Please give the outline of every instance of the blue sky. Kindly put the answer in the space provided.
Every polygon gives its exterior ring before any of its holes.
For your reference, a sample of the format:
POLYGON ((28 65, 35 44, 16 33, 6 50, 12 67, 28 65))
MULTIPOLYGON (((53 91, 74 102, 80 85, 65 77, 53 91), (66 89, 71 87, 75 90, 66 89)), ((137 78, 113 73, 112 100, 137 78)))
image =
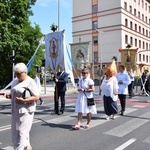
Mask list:
MULTIPOLYGON (((47 34, 53 31, 50 30, 50 25, 54 24, 58 25, 58 0, 37 0, 36 4, 32 7, 32 12, 33 10, 34 15, 30 17, 30 21, 31 21, 33 25, 34 22, 39 25, 43 34, 47 34)), ((59 0, 59 4, 60 4, 59 8, 60 13, 59 18, 59 25, 60 25, 59 29, 60 31, 65 29, 65 31, 66 41, 67 45, 71 43, 72 43, 72 0, 59 0)))

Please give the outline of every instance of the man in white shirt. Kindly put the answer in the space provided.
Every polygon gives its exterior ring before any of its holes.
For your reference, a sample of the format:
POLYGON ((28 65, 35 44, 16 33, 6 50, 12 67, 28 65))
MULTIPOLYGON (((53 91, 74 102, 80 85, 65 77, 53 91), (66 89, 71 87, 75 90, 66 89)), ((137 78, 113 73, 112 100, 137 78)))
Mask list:
POLYGON ((119 90, 118 91, 118 96, 120 100, 121 108, 120 115, 124 115, 126 103, 126 96, 128 93, 128 86, 131 82, 131 81, 127 73, 124 72, 125 68, 123 65, 120 65, 119 68, 119 73, 117 73, 116 77, 118 81, 119 90))

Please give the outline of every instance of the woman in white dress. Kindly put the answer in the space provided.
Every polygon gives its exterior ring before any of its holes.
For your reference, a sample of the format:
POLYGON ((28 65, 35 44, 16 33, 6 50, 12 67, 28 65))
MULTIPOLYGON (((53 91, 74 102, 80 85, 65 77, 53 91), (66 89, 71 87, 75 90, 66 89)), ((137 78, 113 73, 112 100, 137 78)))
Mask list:
POLYGON ((79 130, 81 126, 82 118, 83 114, 87 114, 87 122, 85 126, 83 127, 87 129, 91 126, 90 125, 92 114, 97 114, 96 105, 96 104, 92 106, 87 106, 87 97, 90 98, 94 97, 93 96, 93 91, 95 90, 94 86, 94 82, 89 76, 89 72, 88 68, 84 68, 82 71, 82 78, 79 80, 78 85, 78 93, 79 91, 77 102, 76 100, 76 105, 75 112, 79 113, 78 114, 78 117, 77 124, 71 128, 78 130, 79 130))
POLYGON ((106 75, 102 83, 101 87, 102 93, 102 97, 104 104, 104 110, 106 115, 107 115, 106 119, 109 120, 110 118, 113 119, 115 118, 115 115, 118 111, 117 103, 118 97, 118 82, 115 76, 114 75, 114 71, 110 68, 108 66, 106 73, 105 73, 106 75))
POLYGON ((12 139, 14 150, 31 150, 32 148, 30 145, 30 136, 29 136, 32 125, 34 114, 34 113, 36 109, 36 102, 39 98, 39 91, 34 80, 27 75, 27 68, 25 64, 23 63, 19 63, 15 65, 14 70, 15 74, 17 78, 13 80, 13 82, 11 86, 11 94, 7 94, 6 97, 7 98, 11 98, 11 114, 12 112, 11 120, 11 127, 12 139), (26 98, 22 98, 21 95, 24 91, 26 87, 27 88, 32 92, 32 96, 30 95, 26 98))

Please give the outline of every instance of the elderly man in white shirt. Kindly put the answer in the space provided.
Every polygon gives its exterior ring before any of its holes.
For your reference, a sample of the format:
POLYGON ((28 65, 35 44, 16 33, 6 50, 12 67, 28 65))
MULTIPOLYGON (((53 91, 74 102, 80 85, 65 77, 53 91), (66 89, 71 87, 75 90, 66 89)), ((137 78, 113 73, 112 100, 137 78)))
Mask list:
POLYGON ((116 77, 118 81, 119 90, 118 91, 118 96, 120 100, 121 108, 120 115, 124 115, 126 103, 126 96, 128 93, 128 86, 131 82, 131 81, 127 73, 124 72, 125 68, 123 65, 120 65, 119 68, 119 72, 116 76, 116 77))

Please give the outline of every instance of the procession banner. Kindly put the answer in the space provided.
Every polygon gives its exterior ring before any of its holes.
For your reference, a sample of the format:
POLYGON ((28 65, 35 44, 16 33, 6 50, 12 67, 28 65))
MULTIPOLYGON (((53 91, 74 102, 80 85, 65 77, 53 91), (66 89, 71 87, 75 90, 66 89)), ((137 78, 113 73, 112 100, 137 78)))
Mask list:
POLYGON ((63 55, 64 47, 63 43, 64 35, 64 31, 60 31, 58 32, 54 32, 50 33, 45 36, 45 48, 46 52, 45 50, 46 56, 45 64, 46 70, 49 66, 54 74, 55 73, 57 69, 58 65, 60 65, 62 69, 64 66, 64 61, 63 63, 64 53, 63 55))

